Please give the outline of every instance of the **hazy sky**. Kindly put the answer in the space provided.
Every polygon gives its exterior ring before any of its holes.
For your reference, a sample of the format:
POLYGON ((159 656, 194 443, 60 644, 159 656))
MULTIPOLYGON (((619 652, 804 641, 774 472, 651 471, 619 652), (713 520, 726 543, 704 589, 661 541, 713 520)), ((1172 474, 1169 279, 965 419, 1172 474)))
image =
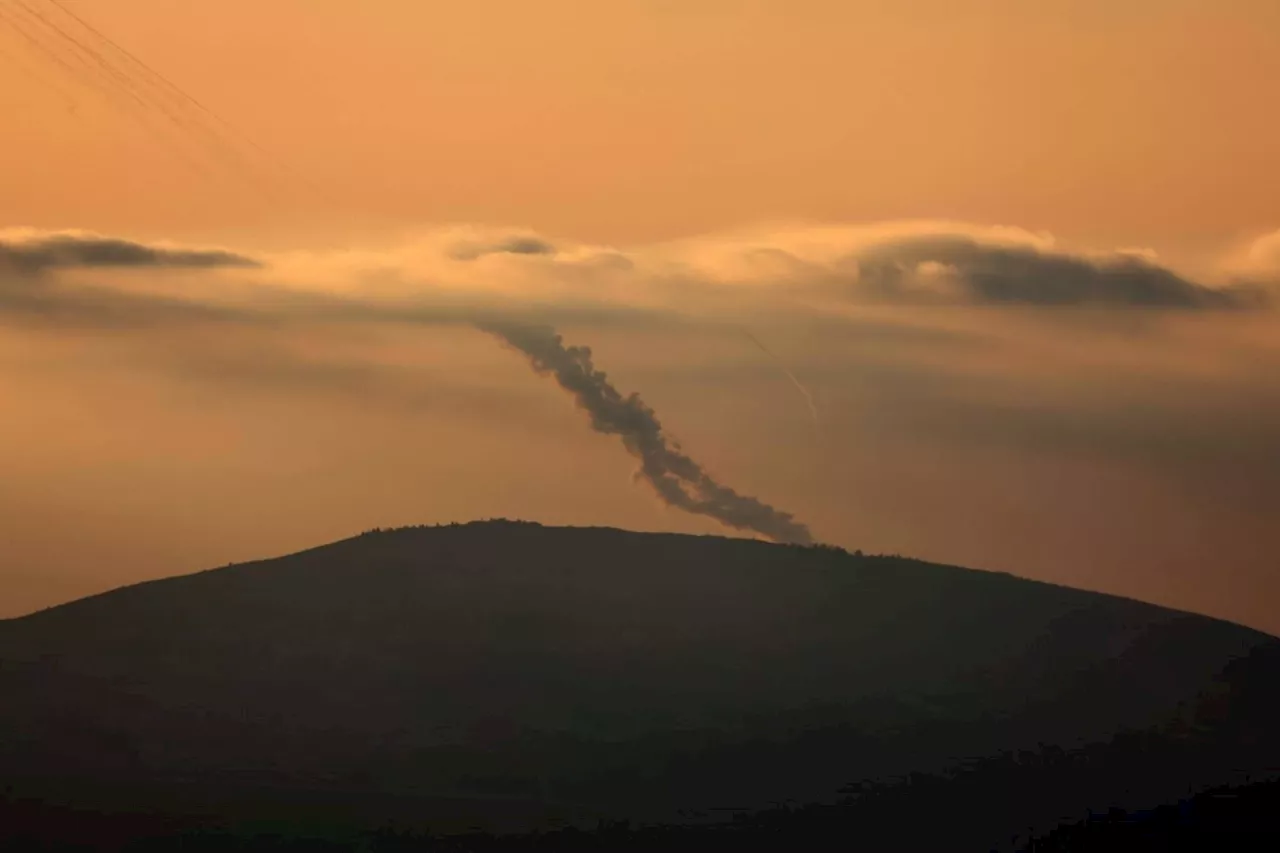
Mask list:
POLYGON ((554 323, 569 344, 585 344, 621 393, 638 392, 684 451, 720 482, 792 514, 823 541, 992 569, 1194 609, 1280 633, 1280 315, 1263 301, 1280 272, 1280 54, 1280 4, 1270 0, 883 0, 644 0, 438 3, 427 0, 69 0, 63 5, 195 98, 151 101, 155 81, 49 0, 0 0, 0 617, 116 585, 301 548, 375 526, 507 516, 562 523, 722 533, 715 521, 665 508, 633 474, 637 463, 519 353, 467 325, 481 312, 554 323), (817 424, 792 377, 814 397, 817 424))

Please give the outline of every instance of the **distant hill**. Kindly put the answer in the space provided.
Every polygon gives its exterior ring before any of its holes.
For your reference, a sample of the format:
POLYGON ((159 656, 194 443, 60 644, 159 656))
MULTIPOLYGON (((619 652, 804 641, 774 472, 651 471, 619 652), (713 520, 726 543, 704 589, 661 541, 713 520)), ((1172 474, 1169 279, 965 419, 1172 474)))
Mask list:
MULTIPOLYGON (((65 807, 96 815, 146 815, 146 827, 290 821, 340 832, 389 825, 447 833, 473 828, 500 833, 619 820, 673 825, 712 822, 785 805, 849 803, 850 790, 876 791, 877 814, 902 814, 957 797, 937 794, 942 779, 985 803, 1009 794, 969 828, 974 845, 998 844, 1116 807, 1143 808, 1280 767, 1280 640, 1236 625, 1116 597, 913 560, 731 539, 489 522, 375 532, 289 556, 128 587, 0 624, 0 797, 14 815, 65 807)), ((904 850, 930 830, 928 819, 895 830, 904 850)))

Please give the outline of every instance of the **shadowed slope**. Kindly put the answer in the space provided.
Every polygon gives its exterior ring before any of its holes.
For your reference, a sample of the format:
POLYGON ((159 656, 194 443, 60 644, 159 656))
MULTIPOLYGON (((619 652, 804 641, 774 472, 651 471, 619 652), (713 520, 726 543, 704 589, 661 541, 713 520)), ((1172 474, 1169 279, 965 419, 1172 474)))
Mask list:
POLYGON ((1277 640, 1238 626, 1123 599, 909 560, 738 540, 494 522, 372 533, 287 557, 134 586, 0 624, 0 725, 13 736, 0 745, 0 772, 24 786, 75 800, 162 790, 175 810, 201 806, 220 813, 263 802, 340 803, 360 820, 467 821, 498 829, 608 816, 664 820, 720 807, 759 808, 774 802, 831 800, 850 781, 944 768, 964 759, 1051 743, 1070 747, 1132 729, 1205 744, 1196 763, 1144 782, 1142 796, 1160 798, 1231 780, 1243 762, 1280 766, 1280 736, 1261 722, 1277 709, 1277 640))

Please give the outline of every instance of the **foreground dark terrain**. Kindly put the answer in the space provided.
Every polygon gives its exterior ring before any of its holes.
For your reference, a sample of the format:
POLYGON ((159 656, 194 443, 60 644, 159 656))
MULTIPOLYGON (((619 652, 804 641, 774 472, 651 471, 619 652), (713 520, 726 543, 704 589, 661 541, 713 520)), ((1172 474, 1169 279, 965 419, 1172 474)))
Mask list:
POLYGON ((1176 826, 1182 849, 1248 849, 1275 826, 1253 816, 1280 810, 1273 779, 1280 758, 1280 641, 1239 626, 1123 599, 911 560, 727 539, 490 522, 370 533, 292 556, 126 588, 0 624, 0 850, 81 845, 93 849, 581 849, 708 849, 720 840, 739 849, 985 850, 1034 844, 1036 849, 1147 849, 1105 833, 1176 826), (1114 809, 1141 810, 1186 800, 1174 810, 1072 825, 1114 809))

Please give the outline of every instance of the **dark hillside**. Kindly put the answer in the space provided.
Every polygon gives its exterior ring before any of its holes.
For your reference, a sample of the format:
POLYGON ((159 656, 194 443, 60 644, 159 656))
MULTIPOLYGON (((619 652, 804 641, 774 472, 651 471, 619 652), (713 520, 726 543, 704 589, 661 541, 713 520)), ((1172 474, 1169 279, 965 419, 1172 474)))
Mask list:
POLYGON ((295 555, 134 586, 0 624, 0 774, 15 791, 58 802, 124 810, 140 802, 161 813, 236 816, 292 811, 356 825, 387 823, 506 830, 617 818, 665 822, 715 818, 723 808, 758 810, 776 803, 835 802, 850 782, 936 772, 1014 751, 1105 743, 1123 731, 1144 733, 1154 773, 1131 767, 1105 793, 1074 790, 1045 812, 1074 820, 1093 808, 1149 806, 1280 764, 1280 641, 1231 624, 1124 599, 912 560, 726 539, 493 522, 371 533, 295 555))

